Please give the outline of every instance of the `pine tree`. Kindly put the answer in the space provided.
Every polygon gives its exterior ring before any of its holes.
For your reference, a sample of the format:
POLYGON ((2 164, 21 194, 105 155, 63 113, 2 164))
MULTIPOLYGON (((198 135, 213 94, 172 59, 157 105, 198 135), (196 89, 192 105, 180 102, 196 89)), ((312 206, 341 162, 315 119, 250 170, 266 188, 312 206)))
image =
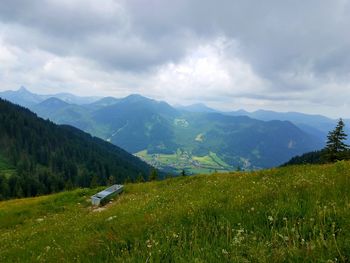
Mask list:
POLYGON ((0 170, 0 200, 3 200, 9 197, 9 189, 7 180, 5 176, 5 175, 2 174, 0 170))
POLYGON ((95 187, 99 186, 98 179, 99 178, 95 175, 93 175, 90 183, 90 188, 97 188, 95 187))
POLYGON ((124 184, 127 184, 132 183, 132 178, 131 180, 130 176, 127 176, 124 181, 124 184))
POLYGON ((140 183, 145 182, 145 180, 142 174, 143 173, 139 173, 136 179, 136 182, 140 183))
POLYGON ((181 171, 181 176, 186 176, 186 173, 184 169, 181 171))
POLYGON ((108 185, 114 185, 116 182, 115 177, 111 176, 109 176, 108 181, 108 185))
POLYGON ((349 147, 344 141, 346 140, 347 136, 344 131, 344 127, 345 125, 342 119, 340 119, 336 127, 333 131, 330 131, 327 137, 327 141, 325 151, 325 160, 329 162, 333 162, 339 160, 345 159, 349 149, 349 147))
POLYGON ((158 173, 156 169, 152 169, 151 172, 150 177, 149 175, 149 180, 152 181, 154 181, 158 179, 158 173))

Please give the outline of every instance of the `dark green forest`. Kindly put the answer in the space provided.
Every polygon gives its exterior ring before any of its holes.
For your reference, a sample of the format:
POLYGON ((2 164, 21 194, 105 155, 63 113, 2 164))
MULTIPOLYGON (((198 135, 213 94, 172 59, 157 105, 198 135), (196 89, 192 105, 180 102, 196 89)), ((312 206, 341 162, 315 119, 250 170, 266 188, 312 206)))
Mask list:
POLYGON ((62 125, 57 125, 49 121, 40 118, 29 110, 0 99, 0 200, 16 197, 26 197, 47 194, 77 187, 86 187, 116 183, 139 179, 146 180, 151 171, 151 167, 137 158, 123 150, 113 145, 70 126, 62 125))
POLYGON ((302 155, 291 158, 288 162, 281 166, 295 165, 306 164, 321 164, 325 163, 325 161, 323 157, 325 153, 324 149, 319 151, 315 151, 306 153, 302 155))
POLYGON ((345 124, 341 118, 336 127, 328 133, 326 145, 324 149, 317 151, 309 152, 302 155, 293 157, 286 163, 282 166, 294 165, 305 164, 319 164, 332 163, 337 161, 346 160, 350 160, 350 147, 345 142, 348 135, 344 131, 345 124))

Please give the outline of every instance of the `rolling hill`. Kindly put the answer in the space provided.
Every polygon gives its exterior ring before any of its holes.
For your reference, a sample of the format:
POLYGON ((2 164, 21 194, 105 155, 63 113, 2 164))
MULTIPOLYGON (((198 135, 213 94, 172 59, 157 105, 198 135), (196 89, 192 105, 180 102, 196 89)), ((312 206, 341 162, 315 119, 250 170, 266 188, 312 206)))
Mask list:
POLYGON ((180 177, 156 182, 137 184, 127 184, 123 194, 105 207, 97 209, 91 207, 89 197, 101 189, 83 189, 40 197, 0 202, 0 262, 7 262, 167 262, 348 262, 350 258, 349 244, 350 240, 350 162, 339 162, 335 164, 319 166, 293 166, 256 172, 234 173, 180 177))
MULTIPOLYGON (((151 167, 139 159, 114 145, 90 135, 71 126, 63 125, 59 126, 49 121, 45 121, 26 109, 0 99, 0 198, 32 196, 54 192, 75 187, 86 187, 92 185, 103 185, 114 182, 122 182, 139 177, 147 178, 150 172, 151 167)), ((50 110, 59 109, 63 104, 57 99, 50 99, 50 110)))

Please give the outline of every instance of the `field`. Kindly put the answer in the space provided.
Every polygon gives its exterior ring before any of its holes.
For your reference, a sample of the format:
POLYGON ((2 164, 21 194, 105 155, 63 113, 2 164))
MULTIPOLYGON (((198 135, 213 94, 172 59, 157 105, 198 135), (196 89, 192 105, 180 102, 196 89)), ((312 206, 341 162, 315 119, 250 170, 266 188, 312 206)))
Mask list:
POLYGON ((315 166, 296 166, 246 173, 231 173, 180 177, 155 182, 126 185, 126 192, 102 209, 92 210, 88 197, 100 189, 83 189, 40 197, 0 202, 0 262, 198 262, 350 262, 350 162, 340 162, 333 165, 315 166))
POLYGON ((176 153, 172 154, 149 154, 147 150, 141 151, 135 154, 135 155, 139 157, 151 165, 158 168, 166 171, 168 170, 179 174, 182 170, 185 170, 187 174, 208 174, 216 172, 226 172, 234 170, 234 168, 226 163, 218 157, 215 153, 211 152, 205 156, 195 156, 184 150, 178 149, 176 153))

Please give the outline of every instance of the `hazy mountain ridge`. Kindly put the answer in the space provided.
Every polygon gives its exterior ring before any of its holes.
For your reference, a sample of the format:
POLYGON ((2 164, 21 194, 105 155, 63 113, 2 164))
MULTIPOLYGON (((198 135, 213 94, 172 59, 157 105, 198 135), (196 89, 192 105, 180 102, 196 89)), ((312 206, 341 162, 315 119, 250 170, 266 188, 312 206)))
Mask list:
POLYGON ((189 105, 185 106, 179 105, 173 106, 177 109, 192 112, 209 113, 220 112, 216 110, 209 107, 202 103, 196 103, 194 104, 189 105))
MULTIPOLYGON (((276 120, 289 121, 293 123, 301 129, 315 137, 319 138, 325 142, 327 134, 331 130, 335 127, 337 123, 337 119, 332 119, 321 115, 313 114, 307 114, 296 112, 277 112, 265 110, 259 110, 250 112, 243 110, 234 111, 225 113, 233 116, 248 116, 252 118, 261 120, 265 121, 276 120)), ((350 134, 350 119, 345 119, 346 126, 345 129, 348 134, 350 134)))
POLYGON ((68 93, 61 93, 45 95, 32 93, 29 90, 22 86, 21 88, 15 91, 11 90, 0 92, 0 97, 9 101, 15 104, 26 107, 31 107, 48 99, 52 97, 57 98, 67 103, 80 105, 93 103, 101 98, 99 97, 84 97, 78 96, 68 93))

